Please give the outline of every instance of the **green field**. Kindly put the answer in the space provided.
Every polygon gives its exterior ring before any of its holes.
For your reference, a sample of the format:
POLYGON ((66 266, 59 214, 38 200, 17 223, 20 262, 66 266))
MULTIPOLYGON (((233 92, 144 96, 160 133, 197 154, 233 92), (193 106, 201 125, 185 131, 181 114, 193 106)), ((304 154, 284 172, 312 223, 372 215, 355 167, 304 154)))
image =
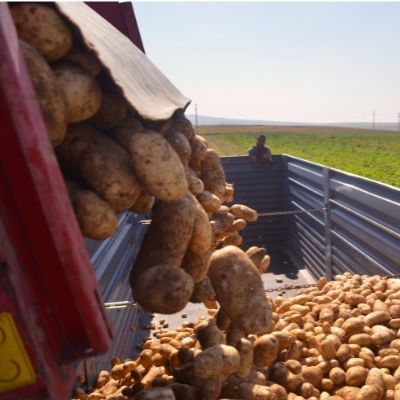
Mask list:
POLYGON ((400 187, 400 132, 380 131, 372 131, 357 129, 322 127, 281 127, 253 126, 203 126, 198 129, 200 134, 205 135, 210 144, 221 155, 242 155, 247 154, 247 150, 255 143, 256 136, 260 133, 266 133, 267 143, 273 154, 288 154, 379 181, 393 186, 400 187))

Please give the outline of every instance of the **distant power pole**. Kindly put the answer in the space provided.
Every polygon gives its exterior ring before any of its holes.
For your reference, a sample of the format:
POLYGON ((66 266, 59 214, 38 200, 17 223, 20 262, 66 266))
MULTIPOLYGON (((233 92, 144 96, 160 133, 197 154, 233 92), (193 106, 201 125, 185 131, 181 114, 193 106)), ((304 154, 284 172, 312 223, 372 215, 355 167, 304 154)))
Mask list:
POLYGON ((198 119, 197 108, 197 104, 195 104, 195 120, 196 130, 197 132, 198 124, 198 119))
POLYGON ((372 128, 374 131, 375 129, 375 119, 376 111, 374 108, 373 113, 372 128))
POLYGON ((400 113, 396 114, 398 115, 398 130, 400 133, 400 113))

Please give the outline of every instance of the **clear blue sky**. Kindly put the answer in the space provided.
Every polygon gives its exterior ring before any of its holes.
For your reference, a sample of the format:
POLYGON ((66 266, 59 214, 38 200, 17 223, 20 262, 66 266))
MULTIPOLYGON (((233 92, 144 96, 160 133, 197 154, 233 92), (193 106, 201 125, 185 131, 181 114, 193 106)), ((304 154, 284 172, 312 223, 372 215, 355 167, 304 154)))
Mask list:
MULTIPOLYGON (((370 121, 375 108, 377 121, 395 122, 400 108, 400 3, 345 3, 197 2, 133 2, 136 15, 147 55, 174 84, 185 95, 198 105, 198 114, 222 117, 311 122, 370 121)), ((190 107, 187 113, 193 113, 194 108, 190 107)))

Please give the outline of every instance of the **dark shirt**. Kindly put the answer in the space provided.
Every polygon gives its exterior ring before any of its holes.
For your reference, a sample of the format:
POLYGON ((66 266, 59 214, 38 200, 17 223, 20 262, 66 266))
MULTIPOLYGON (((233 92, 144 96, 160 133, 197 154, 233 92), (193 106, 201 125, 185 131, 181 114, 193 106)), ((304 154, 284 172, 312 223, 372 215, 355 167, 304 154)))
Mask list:
POLYGON ((269 148, 265 146, 262 147, 254 146, 253 147, 249 149, 248 154, 250 157, 254 157, 257 159, 255 160, 260 160, 264 154, 271 154, 271 152, 269 148))

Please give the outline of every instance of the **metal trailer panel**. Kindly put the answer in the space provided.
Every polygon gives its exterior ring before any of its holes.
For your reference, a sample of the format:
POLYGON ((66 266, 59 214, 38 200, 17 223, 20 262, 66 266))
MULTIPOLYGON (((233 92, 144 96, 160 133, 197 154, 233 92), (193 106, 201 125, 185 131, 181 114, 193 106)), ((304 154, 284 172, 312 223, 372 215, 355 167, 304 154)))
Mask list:
POLYGON ((298 210, 317 207, 326 208, 326 212, 306 213, 288 216, 286 222, 286 250, 297 264, 305 265, 316 278, 323 275, 328 277, 348 271, 361 274, 391 274, 400 272, 400 190, 391 186, 293 157, 283 155, 285 205, 289 209, 298 210))
POLYGON ((333 262, 332 266, 334 273, 342 273, 349 268, 356 268, 357 273, 364 274, 391 274, 400 272, 400 190, 390 186, 336 170, 332 170, 329 182, 330 197, 329 204, 331 219, 331 229, 333 262))
POLYGON ((303 211, 303 213, 286 216, 286 242, 284 251, 288 253, 295 264, 309 269, 313 276, 317 277, 323 275, 325 271, 325 249, 326 245, 324 215, 322 211, 309 213, 305 212, 307 210, 324 208, 324 189, 323 185, 324 177, 324 171, 322 166, 310 163, 304 160, 296 159, 289 156, 283 156, 283 160, 285 195, 285 206, 286 210, 303 211))
MULTIPOLYGON (((146 215, 140 216, 129 212, 119 215, 119 224, 117 232, 108 239, 101 241, 86 239, 86 244, 105 302, 132 301, 132 295, 129 283, 129 274, 140 247, 148 225, 140 224, 141 219, 148 219, 146 215)), ((141 327, 151 316, 139 306, 132 306, 126 308, 105 310, 113 325, 115 332, 115 337, 108 352, 100 356, 84 361, 84 368, 88 382, 93 382, 100 370, 111 369, 111 359, 116 356, 125 359, 134 357, 137 353, 136 345, 143 340, 146 333, 141 327)))
MULTIPOLYGON (((233 183, 235 188, 234 203, 243 204, 253 208, 260 213, 264 213, 276 211, 282 211, 284 207, 283 200, 282 157, 278 156, 273 156, 273 165, 264 165, 258 169, 247 156, 235 156, 233 157, 221 157, 222 163, 225 170, 227 182, 233 183)), ((285 229, 282 216, 274 216, 272 217, 260 217, 255 223, 248 223, 247 227, 242 231, 244 239, 243 247, 246 248, 255 245, 265 246, 268 249, 274 249, 281 248, 285 237, 285 229)))

